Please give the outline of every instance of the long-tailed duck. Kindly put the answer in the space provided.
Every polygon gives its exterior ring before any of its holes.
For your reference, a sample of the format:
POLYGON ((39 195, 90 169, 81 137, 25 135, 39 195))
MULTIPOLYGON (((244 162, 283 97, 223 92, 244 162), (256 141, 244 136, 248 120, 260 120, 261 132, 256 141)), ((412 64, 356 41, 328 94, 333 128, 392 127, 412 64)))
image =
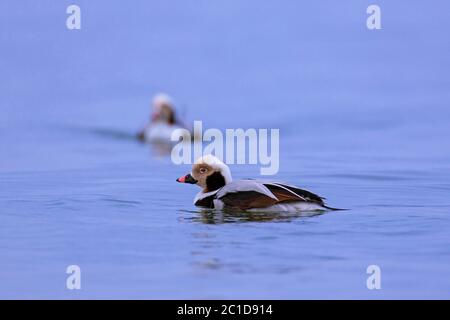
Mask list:
POLYGON ((194 164, 191 173, 177 179, 176 181, 182 183, 196 184, 203 189, 195 196, 194 203, 197 206, 218 209, 236 209, 252 211, 282 211, 286 212, 299 211, 305 211, 334 209, 325 205, 323 198, 315 194, 297 187, 278 182, 257 180, 245 180, 233 181, 229 167, 213 155, 205 155, 197 160, 194 164))
POLYGON ((186 130, 186 126, 176 117, 174 103, 171 97, 165 94, 157 94, 152 101, 152 113, 150 121, 138 134, 139 139, 146 142, 167 143, 171 143, 171 136, 174 130, 182 128, 186 130))

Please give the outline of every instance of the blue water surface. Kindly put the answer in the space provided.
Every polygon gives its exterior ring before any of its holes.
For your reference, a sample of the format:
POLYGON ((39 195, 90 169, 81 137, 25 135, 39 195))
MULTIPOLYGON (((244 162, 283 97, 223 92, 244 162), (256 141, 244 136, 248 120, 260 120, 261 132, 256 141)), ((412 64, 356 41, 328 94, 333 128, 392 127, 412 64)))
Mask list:
MULTIPOLYGON (((448 30, 450 4, 446 1, 375 1, 381 7, 382 30, 368 30, 366 24, 368 0, 340 1, 172 0, 168 1, 2 0, 0 8, 0 298, 257 298, 370 298, 450 298, 450 49, 448 30), (191 169, 187 166, 175 166, 164 150, 137 142, 130 137, 148 120, 151 96, 161 90, 175 96, 178 108, 188 121, 202 120, 205 128, 280 128, 280 170, 275 178, 305 187, 327 198, 328 204, 350 210, 315 215, 226 213, 202 211, 191 204, 198 187, 178 184, 174 180, 191 169), (75 263, 82 269, 82 290, 66 289, 66 267, 75 263), (82 30, 66 29, 66 7, 73 3, 81 6, 82 30), (381 290, 369 290, 366 285, 368 265, 381 267, 381 290)), ((258 165, 232 165, 234 178, 259 177, 258 165)))

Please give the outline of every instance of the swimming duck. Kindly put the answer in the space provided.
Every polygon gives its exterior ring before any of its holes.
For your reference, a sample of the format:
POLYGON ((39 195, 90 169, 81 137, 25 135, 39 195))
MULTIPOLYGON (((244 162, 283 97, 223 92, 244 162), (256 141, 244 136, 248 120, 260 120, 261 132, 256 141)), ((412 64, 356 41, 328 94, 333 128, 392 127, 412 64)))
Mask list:
POLYGON ((152 101, 152 113, 150 121, 143 130, 138 133, 138 138, 143 141, 147 142, 166 143, 171 143, 171 136, 174 130, 182 128, 184 129, 187 127, 176 117, 174 103, 171 97, 165 94, 157 94, 152 101))
POLYGON ((175 181, 182 183, 196 184, 203 189, 194 197, 194 202, 195 206, 218 209, 237 209, 249 211, 281 211, 285 212, 335 209, 325 205, 323 198, 311 192, 286 184, 272 181, 252 180, 245 180, 233 181, 229 167, 213 155, 205 155, 197 160, 194 164, 191 173, 181 177, 175 181))

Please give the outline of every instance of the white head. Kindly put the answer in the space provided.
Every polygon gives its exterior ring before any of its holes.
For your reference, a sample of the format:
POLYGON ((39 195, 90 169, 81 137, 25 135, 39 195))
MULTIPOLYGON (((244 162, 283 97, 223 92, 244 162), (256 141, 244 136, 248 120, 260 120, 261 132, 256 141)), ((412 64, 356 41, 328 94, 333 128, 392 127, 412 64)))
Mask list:
POLYGON ((229 167, 213 155, 206 155, 199 158, 193 165, 191 173, 181 177, 177 179, 178 182, 185 183, 196 184, 201 187, 202 187, 204 192, 208 192, 216 190, 231 182, 232 178, 231 173, 229 167))
POLYGON ((155 95, 152 101, 152 122, 165 122, 171 124, 175 123, 175 118, 174 103, 171 97, 166 94, 161 93, 156 95, 155 95))

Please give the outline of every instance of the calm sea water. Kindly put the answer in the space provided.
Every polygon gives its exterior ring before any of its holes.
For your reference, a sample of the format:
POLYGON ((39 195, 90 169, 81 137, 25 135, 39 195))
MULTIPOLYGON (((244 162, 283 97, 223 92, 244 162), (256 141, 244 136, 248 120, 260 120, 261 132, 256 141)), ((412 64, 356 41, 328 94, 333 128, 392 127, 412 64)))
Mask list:
MULTIPOLYGON (((382 10, 382 30, 370 31, 365 27, 366 9, 372 1, 355 1, 338 4, 334 1, 312 1, 302 4, 295 1, 135 1, 127 5, 114 1, 77 1, 82 11, 82 30, 70 31, 65 28, 66 8, 72 1, 6 1, 0 3, 0 112, 0 298, 346 298, 450 298, 450 108, 450 64, 448 27, 450 7, 446 1, 377 1, 382 10), (189 166, 175 166, 166 153, 128 138, 147 121, 151 96, 160 90, 173 95, 187 120, 203 120, 206 128, 280 128, 280 171, 275 178, 297 184, 326 197, 330 205, 351 210, 313 216, 215 213, 200 210, 191 205, 197 187, 177 184, 174 179, 190 170, 189 166), (66 266, 78 264, 82 271, 82 291, 66 290, 66 266), (366 289, 366 267, 375 263, 382 271, 382 290, 366 289)), ((235 178, 258 177, 258 166, 230 166, 235 178)))

